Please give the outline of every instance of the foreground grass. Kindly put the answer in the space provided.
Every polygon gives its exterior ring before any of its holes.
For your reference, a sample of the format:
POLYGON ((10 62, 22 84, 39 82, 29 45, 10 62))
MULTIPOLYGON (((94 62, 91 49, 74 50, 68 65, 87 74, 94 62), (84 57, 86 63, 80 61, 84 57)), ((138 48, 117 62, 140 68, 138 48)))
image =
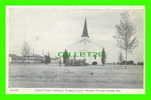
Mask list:
POLYGON ((22 88, 143 88, 143 66, 129 65, 126 70, 125 67, 126 66, 116 65, 94 66, 80 66, 82 67, 75 66, 77 67, 69 66, 67 67, 63 66, 59 66, 40 64, 12 64, 10 65, 9 82, 9 87, 22 88))

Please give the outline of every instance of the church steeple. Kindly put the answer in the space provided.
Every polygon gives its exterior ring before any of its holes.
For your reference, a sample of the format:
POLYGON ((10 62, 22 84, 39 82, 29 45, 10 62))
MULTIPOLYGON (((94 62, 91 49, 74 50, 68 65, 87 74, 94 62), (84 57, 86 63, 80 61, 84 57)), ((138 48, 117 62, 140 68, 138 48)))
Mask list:
POLYGON ((88 37, 89 38, 87 27, 87 21, 85 17, 84 29, 83 27, 83 32, 81 36, 82 37, 88 37))

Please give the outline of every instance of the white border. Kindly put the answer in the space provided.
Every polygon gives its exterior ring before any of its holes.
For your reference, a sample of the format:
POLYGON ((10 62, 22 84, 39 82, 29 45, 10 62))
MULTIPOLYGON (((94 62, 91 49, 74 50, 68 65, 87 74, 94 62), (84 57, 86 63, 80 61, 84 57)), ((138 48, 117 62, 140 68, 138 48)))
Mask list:
POLYGON ((145 88, 146 80, 146 76, 145 72, 146 68, 145 60, 145 46, 146 28, 146 21, 145 17, 146 11, 145 6, 120 6, 116 5, 118 6, 6 6, 6 63, 6 94, 145 94, 146 86, 145 88), (127 10, 132 9, 143 9, 144 11, 144 66, 143 68, 144 72, 144 76, 143 89, 127 89, 109 88, 90 88, 10 88, 8 87, 9 73, 9 61, 8 63, 9 57, 9 50, 10 44, 9 39, 10 41, 9 35, 10 31, 9 14, 9 9, 12 8, 43 8, 59 8, 57 7, 64 9, 62 8, 82 9, 106 9, 108 10, 117 9, 121 10, 120 9, 124 10, 123 9, 127 10))

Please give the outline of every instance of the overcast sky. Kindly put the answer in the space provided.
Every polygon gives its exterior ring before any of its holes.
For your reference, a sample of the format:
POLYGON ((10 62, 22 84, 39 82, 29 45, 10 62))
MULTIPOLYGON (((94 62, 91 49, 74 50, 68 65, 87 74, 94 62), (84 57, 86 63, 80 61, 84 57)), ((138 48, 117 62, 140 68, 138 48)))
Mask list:
POLYGON ((46 53, 48 50, 53 57, 54 53, 60 51, 64 50, 64 48, 78 40, 80 40, 83 29, 84 21, 85 17, 87 18, 88 34, 89 32, 90 39, 97 43, 98 44, 102 47, 104 47, 107 53, 107 60, 108 62, 112 62, 117 61, 118 57, 118 53, 121 51, 116 45, 116 40, 112 37, 116 34, 116 30, 115 25, 120 23, 119 22, 120 18, 120 13, 127 11, 129 12, 131 19, 131 20, 137 27, 137 31, 136 35, 139 42, 139 46, 135 49, 133 53, 128 55, 128 59, 133 59, 137 61, 141 61, 143 60, 144 26, 144 10, 142 9, 138 9, 131 7, 126 7, 129 9, 121 8, 123 7, 118 7, 118 9, 113 9, 110 7, 70 7, 50 7, 46 6, 48 7, 9 7, 7 10, 7 30, 10 40, 9 38, 10 46, 10 52, 13 53, 20 54, 23 42, 27 41, 33 50, 34 47, 34 52, 40 54, 41 54, 43 49, 46 53))

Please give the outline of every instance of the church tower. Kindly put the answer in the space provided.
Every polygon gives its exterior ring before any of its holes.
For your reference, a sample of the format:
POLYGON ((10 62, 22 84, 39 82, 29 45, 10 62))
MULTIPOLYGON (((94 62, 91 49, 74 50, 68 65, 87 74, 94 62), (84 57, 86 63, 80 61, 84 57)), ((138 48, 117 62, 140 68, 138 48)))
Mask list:
POLYGON ((85 17, 84 27, 83 28, 83 32, 81 36, 82 37, 84 37, 89 38, 87 26, 87 21, 85 17))

